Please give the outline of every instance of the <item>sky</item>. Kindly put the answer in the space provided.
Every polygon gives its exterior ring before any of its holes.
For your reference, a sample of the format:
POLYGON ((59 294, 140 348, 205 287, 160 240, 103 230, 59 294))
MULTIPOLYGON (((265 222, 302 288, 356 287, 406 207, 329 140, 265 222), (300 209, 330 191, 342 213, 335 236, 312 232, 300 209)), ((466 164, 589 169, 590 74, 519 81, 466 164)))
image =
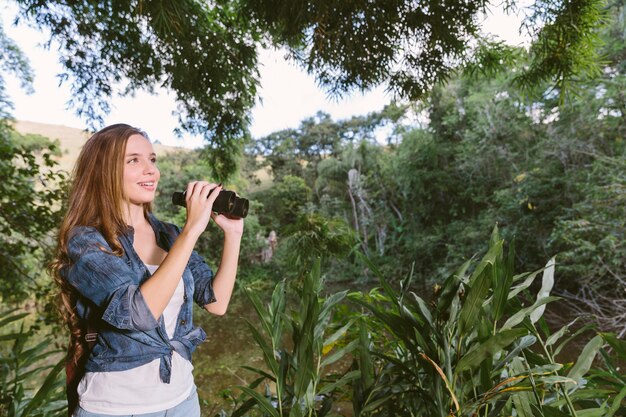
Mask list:
MULTIPOLYGON (((285 59, 286 52, 279 50, 260 50, 260 87, 257 101, 251 112, 252 123, 250 129, 252 136, 258 138, 278 130, 297 127, 303 119, 313 116, 320 110, 330 114, 333 119, 339 120, 380 110, 392 99, 385 91, 384 85, 364 93, 355 92, 339 100, 329 97, 324 90, 319 88, 314 78, 292 62, 285 59)), ((34 93, 29 94, 20 87, 18 80, 11 76, 5 76, 7 92, 14 105, 13 116, 19 120, 62 125, 83 129, 86 122, 76 116, 73 109, 69 109, 66 104, 70 96, 68 84, 59 85, 57 76, 62 70, 54 49, 45 50, 41 45, 48 40, 47 35, 22 24, 16 27, 12 23, 18 9, 12 1, 0 0, 0 14, 5 32, 18 44, 29 60, 35 74, 34 93)), ((105 125, 124 122, 139 127, 148 133, 152 139, 171 146, 196 147, 202 145, 202 139, 186 136, 180 139, 172 133, 178 122, 171 112, 175 109, 174 93, 162 90, 153 95, 140 91, 132 97, 114 97, 111 102, 112 111, 105 119, 105 125)), ((485 31, 496 35, 512 44, 522 44, 526 39, 518 33, 519 18, 496 13, 487 16, 484 23, 485 31)))

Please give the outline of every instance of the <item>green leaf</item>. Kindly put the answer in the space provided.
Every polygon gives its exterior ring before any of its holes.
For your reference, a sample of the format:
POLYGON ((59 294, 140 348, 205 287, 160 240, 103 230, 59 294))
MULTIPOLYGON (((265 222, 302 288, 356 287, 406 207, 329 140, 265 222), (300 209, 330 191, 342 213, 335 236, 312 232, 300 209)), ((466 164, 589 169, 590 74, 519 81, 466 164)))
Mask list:
POLYGON ((14 315, 13 315, 2 320, 0 320, 0 328, 14 321, 20 320, 21 319, 29 315, 29 313, 22 313, 14 315))
POLYGON ((502 331, 489 338, 484 342, 472 349, 467 353, 458 361, 455 372, 457 374, 465 370, 478 367, 485 359, 493 357, 505 347, 509 345, 519 338, 527 334, 529 332, 525 329, 512 329, 503 331, 502 331))
POLYGON ((521 292, 528 288, 533 282, 536 277, 542 270, 538 270, 529 274, 523 282, 512 288, 508 295, 508 300, 509 300, 515 297, 521 292))
POLYGON ((431 313, 427 305, 423 299, 416 294, 415 293, 411 293, 411 295, 418 306, 421 313, 421 315, 431 328, 433 327, 433 322, 431 313))
POLYGON ((577 361, 575 364, 570 370, 567 377, 572 379, 578 381, 588 372, 597 353, 604 343, 602 336, 598 335, 588 342, 579 356, 577 361))
POLYGON ((506 357, 497 363, 494 367, 495 370, 499 370, 502 367, 509 363, 514 357, 519 355, 520 352, 536 343, 537 339, 534 335, 526 335, 521 338, 515 345, 513 349, 508 353, 506 357))
POLYGON ((482 308, 482 304, 488 293, 491 282, 491 276, 493 265, 489 263, 486 263, 481 269, 481 273, 472 280, 472 285, 468 292, 467 297, 464 302, 460 312, 459 325, 459 333, 464 334, 469 327, 479 321, 480 319, 482 308))
POLYGON ((24 417, 28 416, 31 412, 41 405, 48 397, 51 391, 55 389, 57 385, 57 378, 60 372, 65 369, 65 358, 62 358, 47 375, 43 383, 37 392, 29 402, 20 415, 24 417))
MULTIPOLYGON (((555 259, 553 256, 548 262, 545 267, 542 278, 542 286, 537 295, 536 304, 542 300, 548 298, 551 290, 553 289, 554 282, 555 259)), ((545 303, 534 309, 530 315, 530 319, 532 323, 536 323, 541 317, 545 309, 545 303)))
MULTIPOLYGON (((525 391, 517 392, 511 396, 514 406, 516 412, 519 417, 534 417, 533 413, 532 406, 535 402, 530 393, 525 391)), ((523 364, 522 360, 518 356, 512 360, 511 365, 512 374, 522 374, 526 369, 523 364)))
POLYGON ((344 375, 338 380, 332 383, 324 385, 319 391, 316 395, 322 395, 334 392, 337 388, 345 386, 348 383, 360 377, 362 373, 358 370, 350 371, 344 375))
POLYGON ((567 383, 576 384, 576 381, 570 378, 565 377, 556 375, 551 375, 553 376, 539 376, 538 380, 548 385, 560 383, 567 383))
POLYGON ((626 340, 618 339, 615 334, 609 333, 600 333, 606 342, 614 349, 618 356, 619 360, 626 360, 626 340))
POLYGON ((598 408, 594 408, 578 410, 576 412, 577 417, 605 417, 606 415, 606 407, 600 407, 598 408))
POLYGON ((278 365, 277 361, 275 357, 275 353, 272 348, 268 345, 266 341, 253 324, 246 320, 250 331, 257 344, 261 349, 263 353, 264 358, 267 365, 272 371, 275 375, 278 371, 278 365))
POLYGON ((324 340, 323 347, 325 348, 331 345, 332 345, 340 339, 344 335, 354 322, 353 320, 350 320, 347 324, 343 326, 330 336, 326 339, 324 340))
POLYGON ((552 301, 559 300, 559 297, 549 296, 536 301, 533 305, 519 310, 506 321, 502 327, 502 330, 512 328, 520 323, 530 314, 538 308, 552 301))
POLYGON ((268 399, 256 391, 247 387, 242 386, 238 386, 239 390, 240 389, 249 396, 253 398, 260 407, 272 417, 280 417, 278 412, 271 404, 268 399))
POLYGON ((447 310, 454 297, 458 292, 459 287, 465 274, 471 263, 471 259, 463 264, 456 272, 447 278, 442 287, 440 296, 437 302, 437 308, 439 312, 443 312, 447 310))
POLYGON ((606 417, 613 417, 617 411, 621 408, 621 404, 624 399, 626 396, 626 386, 624 386, 620 392, 618 394, 613 400, 613 402, 606 417))
POLYGON ((542 410, 545 417, 570 417, 570 414, 562 412, 557 408, 545 405, 544 404, 541 411, 538 410, 536 416, 540 416, 542 410))
POLYGON ((493 309, 494 321, 498 321, 502 317, 508 300, 508 296, 513 280, 513 265, 515 256, 514 255, 514 243, 511 241, 507 258, 507 262, 505 270, 502 276, 501 282, 497 282, 497 285, 494 286, 493 303, 493 309))
POLYGON ((577 317, 572 321, 566 325, 562 327, 556 332, 549 336, 546 341, 546 346, 550 346, 557 342, 569 329, 580 317, 581 316, 577 317))
POLYGON ((341 348, 336 350, 331 354, 324 357, 321 363, 322 368, 327 366, 335 362, 340 359, 346 354, 350 352, 356 348, 359 344, 359 340, 355 339, 345 346, 341 348))

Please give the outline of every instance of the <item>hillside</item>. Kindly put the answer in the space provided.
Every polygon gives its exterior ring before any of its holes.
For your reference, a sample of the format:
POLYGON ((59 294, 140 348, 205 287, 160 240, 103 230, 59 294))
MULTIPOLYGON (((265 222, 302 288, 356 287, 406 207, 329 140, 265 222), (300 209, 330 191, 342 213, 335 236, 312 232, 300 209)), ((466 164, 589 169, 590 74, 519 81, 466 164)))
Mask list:
MULTIPOLYGON (((38 134, 46 137, 52 140, 59 140, 62 151, 62 156, 58 161, 61 169, 70 172, 79 153, 83 145, 90 135, 90 133, 80 129, 59 125, 48 124, 26 121, 16 121, 13 126, 17 131, 23 134, 38 134)), ((157 144, 154 145, 156 154, 161 155, 177 151, 186 151, 186 148, 168 146, 157 144)))

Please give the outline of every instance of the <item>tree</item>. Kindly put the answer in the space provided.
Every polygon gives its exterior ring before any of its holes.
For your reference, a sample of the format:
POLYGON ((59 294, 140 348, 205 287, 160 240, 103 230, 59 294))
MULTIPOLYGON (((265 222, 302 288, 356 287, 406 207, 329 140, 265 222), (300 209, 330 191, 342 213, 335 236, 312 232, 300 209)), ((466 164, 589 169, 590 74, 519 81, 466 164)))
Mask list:
POLYGON ((247 25, 238 14, 234 2, 207 3, 191 0, 169 2, 147 1, 106 1, 92 0, 65 2, 59 1, 17 0, 21 13, 16 21, 25 20, 39 29, 49 29, 51 36, 48 48, 54 40, 59 46, 60 61, 64 69, 60 80, 70 82, 72 93, 71 106, 88 121, 90 128, 101 127, 103 115, 109 112, 109 101, 114 94, 131 95, 142 88, 152 93, 160 86, 174 92, 178 105, 177 112, 181 131, 204 136, 213 151, 209 153, 211 165, 220 168, 218 174, 224 178, 235 171, 240 142, 246 136, 250 109, 254 102, 258 83, 256 43, 258 37, 256 29, 247 25))
MULTIPOLYGON (((60 60, 64 68, 61 81, 71 82, 73 95, 70 105, 94 127, 100 126, 112 94, 129 95, 143 88, 153 93, 158 85, 171 90, 177 98, 180 130, 204 136, 209 144, 211 165, 218 167, 222 179, 234 172, 242 139, 247 135, 248 113, 254 102, 258 83, 257 64, 257 47, 267 43, 288 48, 293 59, 308 70, 332 94, 342 94, 355 89, 366 90, 384 83, 398 96, 412 100, 423 97, 436 84, 446 80, 463 64, 473 62, 480 71, 498 69, 515 54, 499 41, 482 38, 478 18, 491 4, 485 0, 432 0, 417 3, 407 0, 382 1, 282 0, 240 0, 208 2, 185 0, 175 2, 100 0, 61 1, 16 0, 21 10, 16 21, 25 20, 39 29, 50 29, 51 39, 59 45, 60 60)), ((527 90, 550 79, 562 93, 569 91, 577 76, 598 75, 596 30, 604 20, 604 0, 536 0, 522 26, 533 36, 529 66, 515 78, 527 90)), ((509 0, 503 4, 508 12, 516 9, 518 1, 509 0)))
MULTIPOLYGON (((51 156, 59 151, 56 145, 41 136, 31 135, 19 135, 12 128, 10 122, 10 112, 12 105, 6 96, 2 78, 0 78, 0 179, 0 260, 0 295, 4 301, 19 301, 27 295, 27 290, 36 290, 47 253, 51 248, 49 232, 53 229, 59 220, 61 203, 61 194, 57 192, 65 177, 63 173, 55 171, 56 164, 51 156)), ((32 80, 32 71, 17 46, 8 38, 0 25, 0 67, 2 71, 17 76, 25 88, 29 88, 32 80)))
MULTIPOLYGON (((512 50, 496 40, 484 38, 480 32, 479 18, 488 8, 503 7, 506 12, 515 12, 521 3, 513 0, 498 4, 483 0, 432 0, 417 2, 408 0, 339 2, 331 0, 318 0, 313 2, 305 0, 242 0, 243 9, 249 11, 252 21, 272 36, 274 42, 287 47, 292 58, 316 77, 318 81, 332 93, 339 95, 354 89, 364 91, 380 84, 386 84, 390 90, 402 97, 413 100, 423 97, 435 85, 448 79, 461 64, 471 62, 479 50, 479 68, 491 71, 511 57, 512 50)), ((596 29, 603 23, 605 2, 601 0, 537 0, 531 6, 522 27, 533 37, 530 66, 516 77, 518 83, 529 89, 549 80, 564 93, 577 76, 599 74, 596 29)))

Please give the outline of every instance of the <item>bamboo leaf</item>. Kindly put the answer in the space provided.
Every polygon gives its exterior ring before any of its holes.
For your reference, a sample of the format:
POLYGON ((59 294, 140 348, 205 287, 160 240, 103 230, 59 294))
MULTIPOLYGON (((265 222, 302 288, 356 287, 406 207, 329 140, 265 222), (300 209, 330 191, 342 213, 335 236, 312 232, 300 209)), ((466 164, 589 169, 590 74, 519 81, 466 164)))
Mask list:
POLYGON ((454 297, 457 293, 460 285, 465 274, 471 263, 471 259, 463 264, 455 273, 448 277, 444 283, 441 290, 441 294, 438 299, 437 306, 438 311, 442 312, 447 310, 454 297))
POLYGON ((521 292, 528 288, 532 284, 536 277, 542 270, 538 270, 529 274, 523 282, 512 288, 508 295, 508 300, 509 300, 515 297, 521 292))
POLYGON ((459 326, 459 333, 462 334, 466 331, 471 324, 477 323, 480 319, 482 308, 482 304, 488 293, 491 282, 490 274, 493 267, 492 264, 486 263, 483 267, 480 274, 474 279, 471 287, 468 292, 467 297, 460 311, 459 326))
POLYGON ((335 362, 343 357, 347 353, 352 351, 358 346, 359 340, 355 339, 345 346, 333 352, 332 354, 325 356, 321 363, 321 367, 325 367, 335 362))
POLYGON ((519 355, 520 352, 536 343, 537 339, 534 335, 526 335, 521 338, 515 345, 513 349, 508 353, 506 357, 495 365, 494 368, 497 371, 503 366, 509 363, 514 357, 519 355))
MULTIPOLYGON (((548 262, 543 272, 542 281, 542 286, 537 295, 537 300, 536 304, 542 300, 548 298, 554 284, 555 259, 553 256, 548 262)), ((543 314, 545 310, 545 303, 534 310, 530 315, 530 319, 532 323, 536 323, 540 319, 543 314)))
POLYGON ((513 329, 502 331, 491 337, 465 354, 458 362, 455 371, 456 375, 468 369, 472 369, 478 367, 485 359, 493 357, 496 353, 501 351, 505 347, 509 345, 522 336, 526 335, 529 332, 525 329, 513 329))
POLYGON ((272 371, 275 375, 278 371, 278 366, 274 351, 267 343, 266 341, 253 324, 246 320, 251 333, 257 344, 261 349, 263 353, 265 361, 267 365, 272 371))
POLYGON ((344 335, 354 322, 353 320, 350 320, 347 324, 343 326, 325 340, 323 345, 324 347, 325 348, 329 346, 333 345, 344 335))
POLYGON ((560 351, 571 341, 576 339, 579 335, 587 331, 588 330, 593 328, 593 325, 589 324, 584 326, 583 326, 562 342, 559 344, 555 350, 553 355, 555 356, 559 355, 560 351))
POLYGON ((253 398, 260 407, 272 417, 280 417, 278 412, 271 404, 268 399, 256 391, 247 387, 242 386, 238 386, 239 390, 240 389, 249 396, 253 398))
POLYGON ((572 379, 578 381, 588 372, 597 353, 604 343, 602 336, 598 335, 588 342, 579 356, 576 363, 570 370, 567 377, 572 379))
POLYGON ((535 406, 537 410, 537 416, 541 416, 542 415, 546 417, 570 417, 570 414, 565 413, 561 411, 557 408, 545 405, 544 404, 541 410, 540 410, 535 406))
POLYGON ((570 378, 565 377, 556 375, 551 375, 553 376, 540 376, 538 379, 542 382, 549 385, 559 383, 567 383, 576 384, 576 381, 570 378))
POLYGON ((556 332, 548 337, 546 341, 546 346, 550 346, 557 342, 569 329, 580 317, 576 317, 575 319, 566 325, 562 327, 556 332))
POLYGON ((266 372, 260 369, 245 365, 242 365, 241 368, 258 374, 265 378, 266 378, 274 382, 276 381, 274 376, 273 376, 266 372))
MULTIPOLYGON (((271 313, 263 307, 263 306, 257 295, 249 288, 245 288, 245 292, 248 298, 252 304, 262 324, 264 329, 268 336, 271 336, 272 332, 271 329, 271 325, 268 319, 271 317, 271 313)), ((277 284, 274 291, 276 292, 278 286, 277 284)))
POLYGON ((606 342, 614 349, 617 354, 619 359, 626 360, 626 340, 618 339, 614 334, 610 333, 600 333, 606 342))
MULTIPOLYGON (((519 391, 512 394, 512 399, 514 407, 516 412, 519 417, 534 417, 533 414, 532 405, 534 402, 530 393, 525 391, 519 391)), ((510 366, 513 374, 520 374, 524 372, 525 368, 522 361, 519 357, 515 357, 512 361, 510 366)))
POLYGON ((0 320, 0 328, 10 323, 21 319, 29 315, 29 313, 22 313, 14 315, 13 315, 6 318, 2 320, 0 320))
POLYGON ((522 322, 529 315, 538 308, 552 301, 558 300, 561 298, 552 296, 549 296, 536 301, 533 305, 528 307, 521 309, 508 319, 502 327, 502 330, 510 329, 522 322))
POLYGON ((63 357, 47 375, 43 383, 37 392, 29 402, 20 415, 23 417, 27 416, 44 402, 49 395, 57 386, 57 378, 59 374, 65 367, 65 360, 63 357))
POLYGON ((626 396, 626 386, 624 386, 620 392, 618 394, 613 400, 613 402, 606 417, 613 417, 617 411, 621 408, 621 404, 624 399, 626 396))
POLYGON ((577 417, 604 417, 606 414, 606 408, 604 407, 598 407, 600 408, 596 408, 577 410, 576 413, 577 417))
POLYGON ((353 370, 355 371, 350 371, 344 375, 338 380, 332 383, 326 385, 320 389, 317 395, 323 395, 335 391, 336 389, 345 385, 349 382, 358 378, 361 376, 361 372, 358 370, 353 370))
POLYGON ((494 321, 498 321, 502 317, 508 300, 508 296, 513 280, 514 245, 514 242, 510 243, 506 266, 501 281, 494 286, 493 302, 494 314, 494 321))
POLYGON ((422 316, 427 323, 428 323, 431 328, 433 327, 433 322, 431 313, 427 305, 423 299, 416 294, 415 293, 411 293, 411 295, 416 303, 420 311, 422 316))

